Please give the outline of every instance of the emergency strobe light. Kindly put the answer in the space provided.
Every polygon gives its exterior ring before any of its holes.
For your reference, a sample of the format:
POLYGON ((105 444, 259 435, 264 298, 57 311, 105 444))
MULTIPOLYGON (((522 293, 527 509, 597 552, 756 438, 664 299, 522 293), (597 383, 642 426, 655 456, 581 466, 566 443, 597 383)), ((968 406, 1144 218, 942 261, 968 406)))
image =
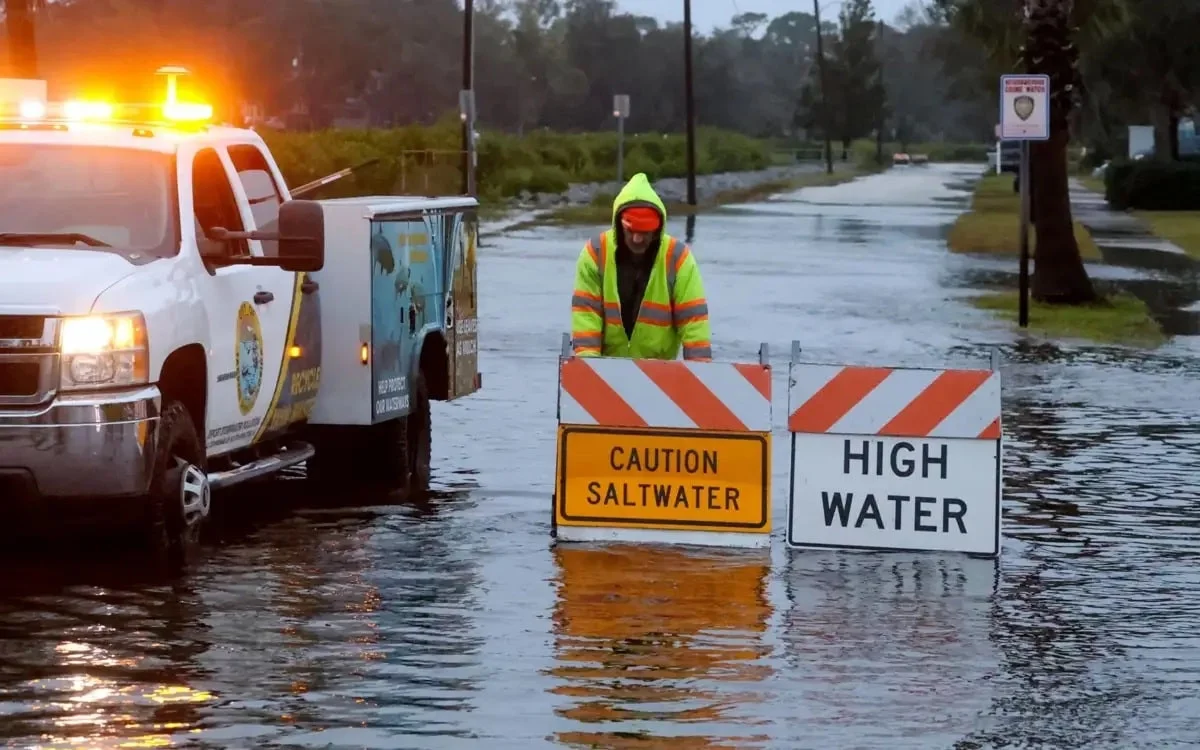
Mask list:
POLYGON ((25 126, 70 124, 74 123, 157 124, 173 126, 206 124, 213 119, 213 107, 208 103, 180 101, 178 97, 178 76, 190 74, 187 69, 179 66, 164 66, 156 71, 156 75, 164 75, 167 79, 164 101, 160 103, 116 103, 92 100, 74 100, 63 102, 48 102, 46 81, 30 79, 0 79, 0 120, 25 126))

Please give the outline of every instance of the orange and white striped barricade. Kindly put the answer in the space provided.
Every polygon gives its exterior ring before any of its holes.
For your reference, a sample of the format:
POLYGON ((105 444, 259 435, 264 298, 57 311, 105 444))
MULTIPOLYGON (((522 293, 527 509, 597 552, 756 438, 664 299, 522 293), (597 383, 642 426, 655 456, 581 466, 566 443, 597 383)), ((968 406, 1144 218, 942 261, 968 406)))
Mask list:
POLYGON ((552 522, 556 540, 567 542, 620 541, 765 548, 771 544, 771 372, 765 343, 757 363, 691 362, 574 356, 569 335, 564 335, 559 365, 557 456, 552 522))
POLYGON ((945 551, 997 558, 1001 547, 1001 386, 998 355, 993 351, 990 369, 931 369, 831 365, 799 362, 800 344, 793 342, 789 366, 788 429, 792 436, 791 479, 786 545, 798 548, 850 548, 883 551, 945 551))

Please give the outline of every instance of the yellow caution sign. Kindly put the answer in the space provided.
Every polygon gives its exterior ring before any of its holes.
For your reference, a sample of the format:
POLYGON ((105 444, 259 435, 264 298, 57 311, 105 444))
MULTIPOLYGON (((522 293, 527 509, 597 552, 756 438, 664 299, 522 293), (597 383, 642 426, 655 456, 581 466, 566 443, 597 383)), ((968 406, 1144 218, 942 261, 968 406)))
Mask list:
POLYGON ((627 541, 750 547, 769 547, 771 527, 771 369, 764 344, 757 363, 647 360, 616 357, 576 357, 567 336, 560 359, 556 475, 553 517, 555 537, 561 541, 627 541))
POLYGON ((682 430, 642 430, 560 426, 558 441, 559 455, 556 521, 559 525, 614 525, 636 528, 667 528, 700 531, 735 531, 770 534, 770 436, 754 433, 705 434, 682 430))

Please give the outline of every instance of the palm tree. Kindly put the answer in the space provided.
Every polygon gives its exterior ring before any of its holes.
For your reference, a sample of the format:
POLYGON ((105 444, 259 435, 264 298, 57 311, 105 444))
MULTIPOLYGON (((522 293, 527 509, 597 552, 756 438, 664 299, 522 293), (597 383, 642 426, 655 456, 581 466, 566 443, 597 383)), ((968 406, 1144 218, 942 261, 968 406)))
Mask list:
POLYGON ((1073 42, 1074 32, 1070 23, 1073 0, 1026 0, 1024 23, 1026 41, 1020 56, 1025 72, 1050 76, 1050 137, 1048 141, 1031 143, 1030 152, 1031 178, 1037 253, 1031 291, 1033 298, 1037 301, 1066 304, 1079 304, 1095 301, 1096 294, 1085 269, 1075 237, 1069 194, 1067 166, 1067 149, 1070 138, 1070 116, 1077 105, 1080 80, 1077 48, 1073 42))
POLYGON ((956 28, 986 45, 993 62, 1009 69, 1021 68, 1024 73, 1049 75, 1051 83, 1050 140, 1031 144, 1033 210, 1037 252, 1031 290, 1034 300, 1057 304, 1085 304, 1098 298, 1086 271, 1074 235, 1068 183, 1067 150, 1070 139, 1070 117, 1080 102, 1079 45, 1088 45, 1109 35, 1125 18, 1125 0, 934 0, 936 6, 956 28))

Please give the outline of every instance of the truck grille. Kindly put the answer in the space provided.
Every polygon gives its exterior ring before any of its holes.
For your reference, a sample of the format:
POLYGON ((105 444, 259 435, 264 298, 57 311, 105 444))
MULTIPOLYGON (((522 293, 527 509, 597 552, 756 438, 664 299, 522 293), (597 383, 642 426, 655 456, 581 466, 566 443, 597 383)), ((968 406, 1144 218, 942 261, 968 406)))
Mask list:
POLYGON ((7 396, 25 397, 37 395, 40 389, 42 365, 38 362, 8 362, 0 361, 0 394, 7 396))
POLYGON ((8 406, 25 407, 44 403, 54 396, 59 375, 58 334, 58 319, 41 316, 0 316, 0 407, 8 406))
POLYGON ((38 316, 0 316, 0 341, 7 340, 24 340, 41 339, 44 333, 46 318, 38 316))

